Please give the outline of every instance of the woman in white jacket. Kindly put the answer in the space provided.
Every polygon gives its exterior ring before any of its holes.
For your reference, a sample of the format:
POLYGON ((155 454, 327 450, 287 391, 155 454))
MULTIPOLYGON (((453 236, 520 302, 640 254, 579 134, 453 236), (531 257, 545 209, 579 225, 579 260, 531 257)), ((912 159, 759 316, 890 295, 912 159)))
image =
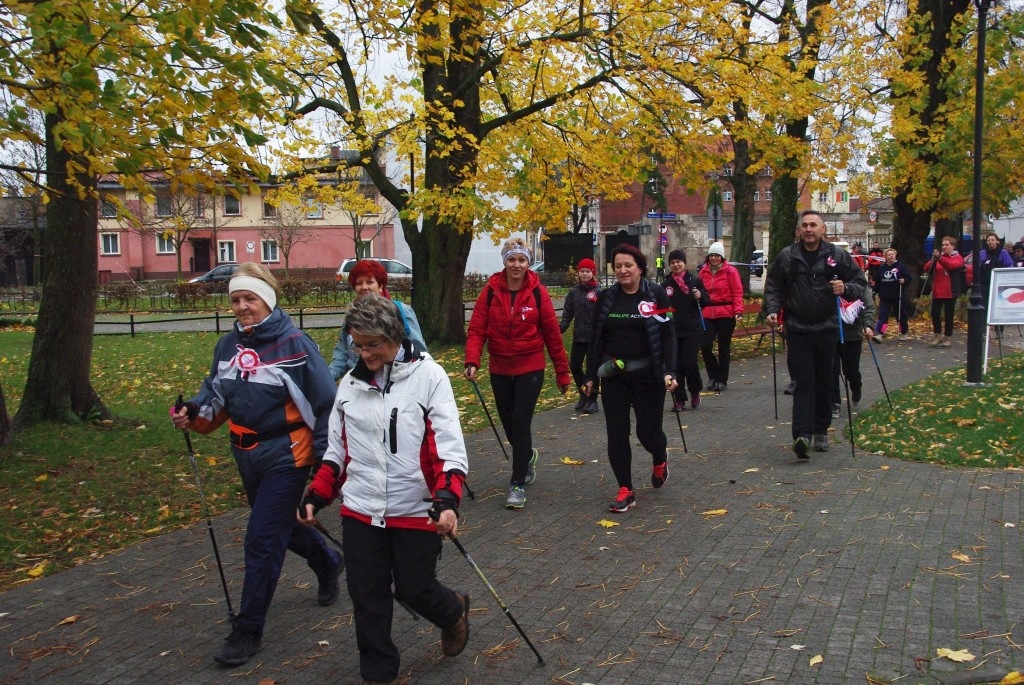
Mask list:
POLYGON ((401 660, 390 634, 394 598, 442 629, 441 646, 446 657, 461 654, 468 640, 469 597, 444 586, 434 577, 443 535, 457 534, 457 511, 469 466, 456 404, 448 375, 419 344, 403 338, 403 324, 392 301, 371 293, 353 302, 346 319, 359 361, 339 385, 328 429, 328 449, 298 513, 301 522, 315 525, 315 514, 342 492, 343 547, 347 585, 353 605, 362 678, 371 683, 397 683, 401 660))

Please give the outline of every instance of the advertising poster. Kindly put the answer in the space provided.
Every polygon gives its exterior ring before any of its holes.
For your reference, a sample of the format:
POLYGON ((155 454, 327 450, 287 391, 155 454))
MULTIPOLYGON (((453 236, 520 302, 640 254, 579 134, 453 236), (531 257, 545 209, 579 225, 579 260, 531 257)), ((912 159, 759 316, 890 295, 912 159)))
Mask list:
POLYGON ((1024 324, 1024 268, 998 268, 993 270, 988 305, 988 325, 1017 325, 1024 324))

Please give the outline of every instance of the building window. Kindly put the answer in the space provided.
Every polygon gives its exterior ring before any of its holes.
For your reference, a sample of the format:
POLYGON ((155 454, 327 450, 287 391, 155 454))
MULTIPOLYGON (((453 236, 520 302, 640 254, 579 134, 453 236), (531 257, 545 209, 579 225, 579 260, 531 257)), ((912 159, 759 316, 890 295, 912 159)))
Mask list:
POLYGON ((264 198, 263 205, 263 218, 272 219, 277 217, 277 207, 269 203, 264 198))
POLYGON ((836 197, 836 202, 846 202, 848 199, 848 193, 845 191, 836 191, 835 195, 836 197))
POLYGON ((726 165, 723 169, 723 175, 726 176, 732 176, 733 174, 733 169, 732 165, 726 165))
POLYGON ((818 197, 818 201, 820 204, 824 204, 828 202, 828 197, 827 192, 821 191, 823 192, 819 192, 818 197))
POLYGON ((222 263, 225 262, 236 262, 235 249, 235 241, 218 241, 218 261, 222 263))
POLYGON ((119 233, 101 233, 101 255, 120 255, 119 233))
POLYGON ((764 166, 764 174, 768 177, 772 177, 773 175, 773 171, 771 167, 770 166, 766 166, 765 168, 764 166))
POLYGON ((732 202, 733 200, 733 191, 729 191, 727 190, 728 191, 723 191, 723 201, 726 202, 732 202))
POLYGON ((305 213, 305 217, 311 219, 323 219, 323 206, 314 198, 305 198, 304 201, 305 213))
POLYGON ((230 195, 224 196, 224 215, 229 216, 237 216, 241 214, 240 202, 239 198, 230 195))
POLYGON ((163 193, 156 196, 156 216, 161 217, 168 217, 172 215, 172 199, 170 194, 163 193))
POLYGON ((773 194, 771 190, 766 190, 765 193, 765 200, 770 202, 772 200, 772 196, 773 194))
POLYGON ((157 254, 173 254, 176 252, 172 235, 169 231, 157 236, 157 254))
POLYGON ((116 205, 110 196, 103 196, 101 199, 101 205, 100 212, 102 218, 116 218, 117 214, 117 209, 116 205))
POLYGON ((278 250, 278 243, 274 240, 263 240, 261 242, 262 262, 266 263, 279 261, 278 250))
POLYGON ((205 218, 207 203, 207 195, 198 195, 193 201, 195 218, 205 218))
POLYGON ((754 203, 755 202, 759 202, 760 200, 760 192, 759 190, 755 190, 753 196, 754 203))

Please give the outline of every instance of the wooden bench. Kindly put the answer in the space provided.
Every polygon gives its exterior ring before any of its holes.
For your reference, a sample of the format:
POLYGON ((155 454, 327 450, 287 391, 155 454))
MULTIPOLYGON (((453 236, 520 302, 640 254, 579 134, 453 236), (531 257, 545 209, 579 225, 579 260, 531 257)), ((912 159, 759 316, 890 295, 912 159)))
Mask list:
POLYGON ((739 319, 732 335, 733 338, 759 336, 756 346, 760 347, 766 335, 771 336, 773 328, 763 320, 759 318, 762 308, 761 302, 744 303, 741 319, 739 319))

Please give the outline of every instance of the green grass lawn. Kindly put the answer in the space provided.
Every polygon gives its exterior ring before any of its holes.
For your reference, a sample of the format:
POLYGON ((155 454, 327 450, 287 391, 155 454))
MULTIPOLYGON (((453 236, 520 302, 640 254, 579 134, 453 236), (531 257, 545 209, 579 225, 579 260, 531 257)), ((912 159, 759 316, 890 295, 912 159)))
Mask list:
MULTIPOLYGON (((191 396, 206 374, 217 335, 212 333, 154 333, 135 336, 97 336, 94 341, 93 386, 118 419, 111 422, 75 425, 45 424, 17 434, 0 451, 0 591, 155 536, 200 521, 203 517, 182 434, 172 428, 166 412, 179 393, 191 396)), ((1024 356, 1017 354, 990 363, 989 377, 998 380, 972 392, 973 402, 963 402, 963 368, 946 372, 891 394, 895 410, 882 401, 858 417, 859 447, 904 458, 956 466, 989 467, 1019 467, 1024 446, 1019 410, 1024 406, 1024 356)), ((208 436, 193 436, 209 505, 214 515, 246 504, 223 430, 208 436)), ((32 331, 0 330, 0 378, 11 415, 17 410, 29 359, 32 331)), ((467 434, 489 428, 472 386, 462 376, 462 348, 433 348, 432 353, 449 372, 467 434)), ((575 402, 575 394, 562 398, 549 375, 538 405, 539 412, 575 402)), ((756 338, 736 340, 735 357, 769 354, 769 345, 756 346, 756 338)), ((327 359, 336 340, 336 329, 311 330, 327 359)), ((479 384, 491 408, 490 386, 485 373, 479 384)))

